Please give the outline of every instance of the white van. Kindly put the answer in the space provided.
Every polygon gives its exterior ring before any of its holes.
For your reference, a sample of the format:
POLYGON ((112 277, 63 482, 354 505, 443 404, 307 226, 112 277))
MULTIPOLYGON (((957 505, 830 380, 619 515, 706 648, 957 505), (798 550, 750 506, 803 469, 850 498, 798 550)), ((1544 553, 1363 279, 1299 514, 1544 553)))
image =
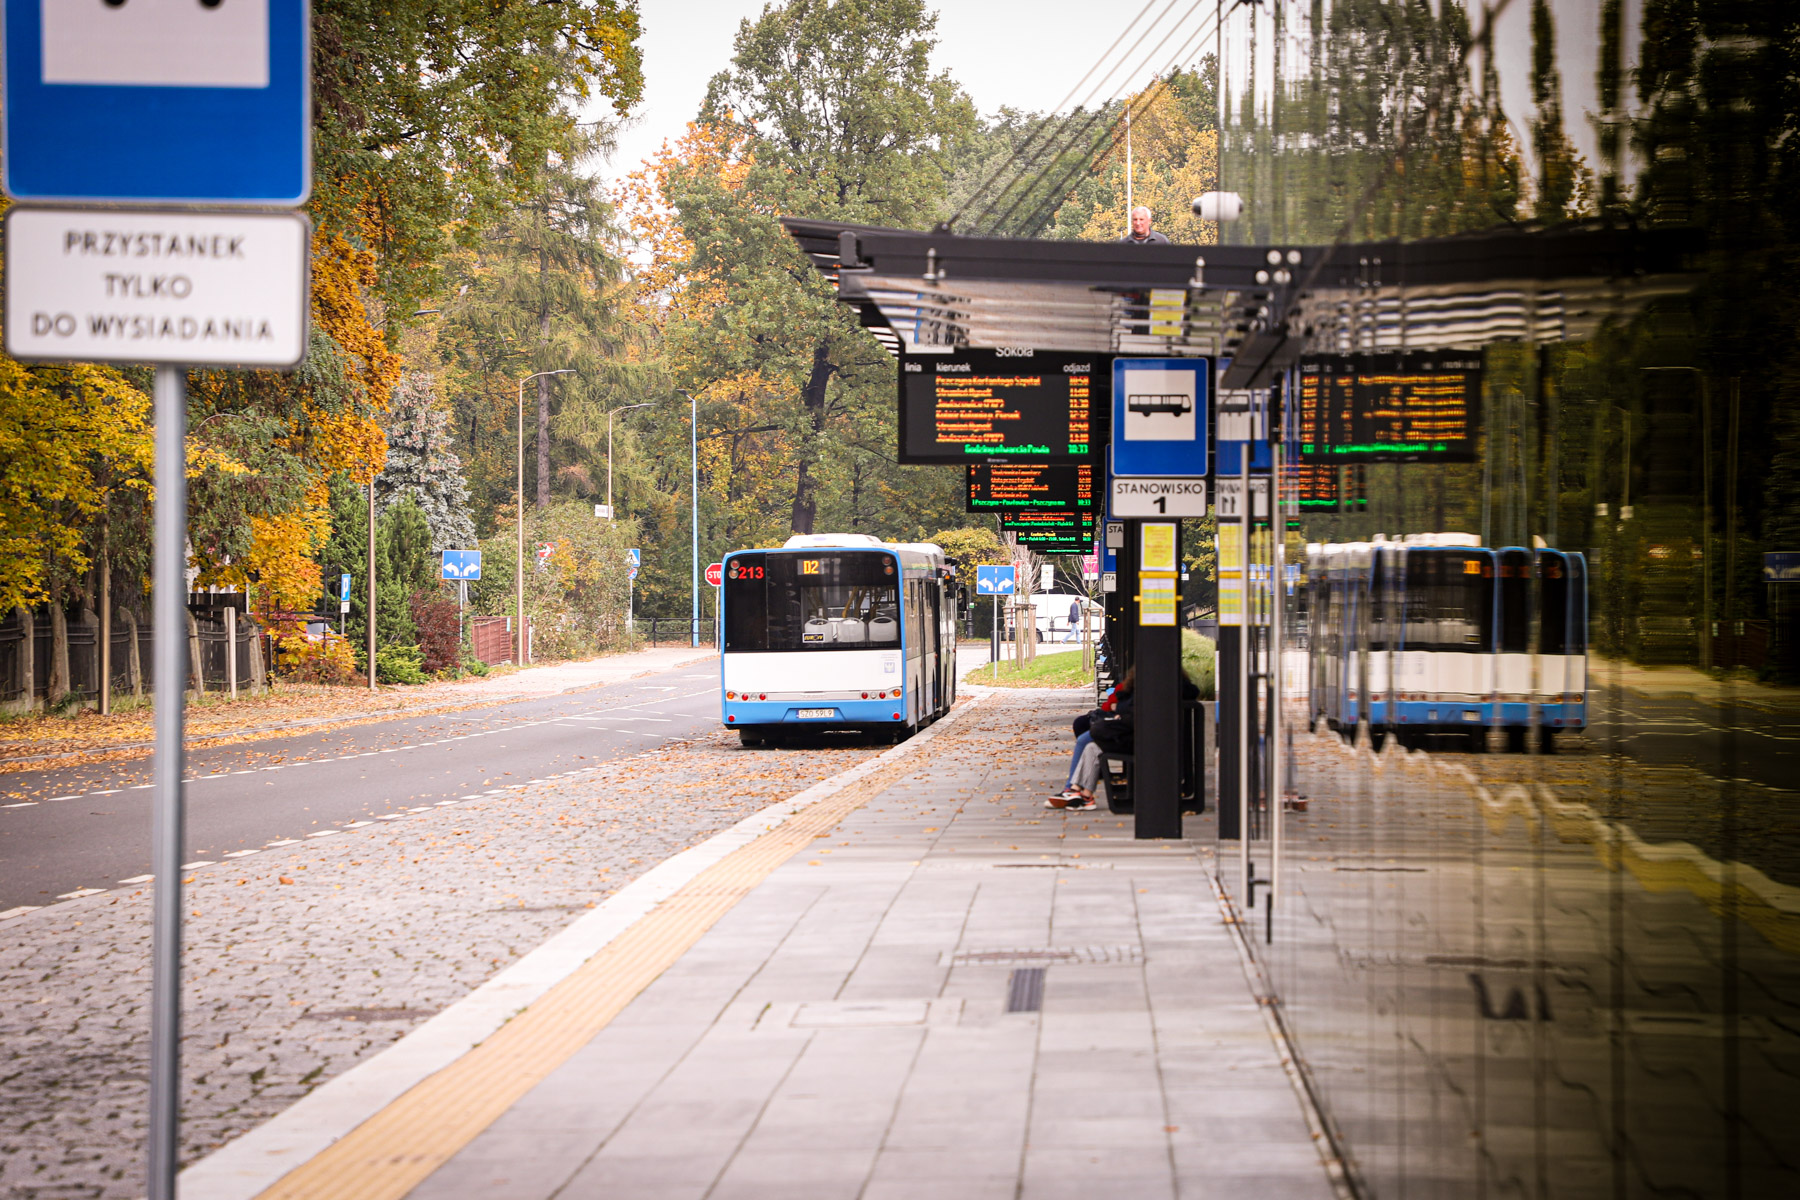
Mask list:
MULTIPOLYGON (((1092 641, 1097 642, 1103 630, 1104 610, 1100 603, 1077 594, 1065 592, 1033 593, 1030 598, 1035 617, 1036 638, 1038 642, 1079 642, 1081 638, 1081 613, 1085 611, 1092 641)), ((1008 627, 1010 633, 1013 617, 1009 610, 1008 627)))

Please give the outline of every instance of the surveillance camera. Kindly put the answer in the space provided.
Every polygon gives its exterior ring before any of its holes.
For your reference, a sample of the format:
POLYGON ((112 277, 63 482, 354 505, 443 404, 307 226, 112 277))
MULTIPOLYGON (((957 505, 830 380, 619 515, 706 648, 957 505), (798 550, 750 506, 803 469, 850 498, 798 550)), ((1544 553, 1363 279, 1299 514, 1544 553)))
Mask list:
POLYGON ((1203 220, 1225 223, 1236 221, 1242 213, 1243 203, 1241 195, 1233 192, 1207 192, 1192 200, 1192 211, 1203 220))

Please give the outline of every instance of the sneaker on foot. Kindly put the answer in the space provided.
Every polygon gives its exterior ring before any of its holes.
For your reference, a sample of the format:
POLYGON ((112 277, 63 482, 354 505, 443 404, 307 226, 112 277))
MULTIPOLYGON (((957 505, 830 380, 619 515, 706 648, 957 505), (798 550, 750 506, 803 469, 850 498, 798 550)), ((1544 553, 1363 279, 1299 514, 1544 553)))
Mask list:
POLYGON ((1096 808, 1096 804, 1092 797, 1083 796, 1067 802, 1065 807, 1069 811, 1088 811, 1096 808))
POLYGON ((1046 799, 1044 807, 1052 809, 1062 809, 1069 805, 1071 801, 1069 795, 1065 793, 1052 796, 1046 799))

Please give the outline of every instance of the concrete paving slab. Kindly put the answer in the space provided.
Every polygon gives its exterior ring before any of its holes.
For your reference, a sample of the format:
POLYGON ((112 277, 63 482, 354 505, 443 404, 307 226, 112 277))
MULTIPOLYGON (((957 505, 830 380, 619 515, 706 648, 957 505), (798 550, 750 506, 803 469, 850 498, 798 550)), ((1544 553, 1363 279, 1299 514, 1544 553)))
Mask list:
POLYGON ((414 1191, 416 1199, 604 1197, 874 1200, 1003 1197, 1333 1196, 1332 1186, 1212 896, 1210 842, 1134 843, 1129 823, 1107 814, 1048 814, 1039 797, 1060 779, 1068 720, 1081 701, 1068 693, 1020 692, 994 697, 937 742, 922 769, 885 787, 773 872, 593 1040, 414 1191), (1043 969, 1042 1011, 1005 1012, 1014 970, 1043 969))

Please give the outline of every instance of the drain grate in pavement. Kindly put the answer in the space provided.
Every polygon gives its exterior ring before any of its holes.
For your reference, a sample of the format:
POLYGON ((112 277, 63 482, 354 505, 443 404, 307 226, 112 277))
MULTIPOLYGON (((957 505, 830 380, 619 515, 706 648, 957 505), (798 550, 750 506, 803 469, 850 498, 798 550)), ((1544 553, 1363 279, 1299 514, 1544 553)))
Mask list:
POLYGON ((939 962, 947 966, 1002 965, 1014 963, 1067 963, 1136 965, 1144 962, 1143 947, 1136 945, 1113 946, 1001 948, 961 951, 945 955, 939 962))
POLYGON ((1011 973, 1006 1012, 1040 1012, 1042 1007, 1044 981, 1046 968, 1040 967, 1014 969, 1011 973))

